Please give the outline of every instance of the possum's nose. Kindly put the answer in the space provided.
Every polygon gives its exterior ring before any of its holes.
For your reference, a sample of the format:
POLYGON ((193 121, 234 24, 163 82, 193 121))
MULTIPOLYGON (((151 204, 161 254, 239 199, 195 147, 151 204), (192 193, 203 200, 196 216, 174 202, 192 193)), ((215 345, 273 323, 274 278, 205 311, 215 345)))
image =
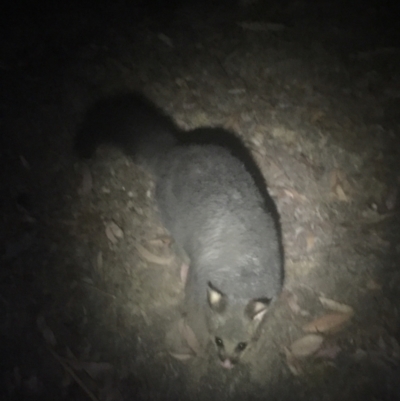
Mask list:
POLYGON ((231 369, 235 366, 235 362, 228 358, 224 359, 226 360, 221 361, 221 365, 225 368, 227 369, 231 369))

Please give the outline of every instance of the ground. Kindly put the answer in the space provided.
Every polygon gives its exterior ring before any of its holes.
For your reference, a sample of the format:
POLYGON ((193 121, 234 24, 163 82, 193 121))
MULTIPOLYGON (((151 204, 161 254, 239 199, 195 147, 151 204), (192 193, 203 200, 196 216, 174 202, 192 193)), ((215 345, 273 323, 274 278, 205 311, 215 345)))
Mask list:
POLYGON ((1 392, 3 399, 194 400, 268 400, 400 400, 400 279, 399 158, 400 54, 394 25, 390 25, 390 10, 377 5, 298 1, 273 4, 260 1, 252 5, 175 3, 175 9, 162 9, 118 3, 92 7, 72 4, 13 6, 9 14, 4 14, 1 68, 1 243, 1 392), (72 150, 73 136, 88 107, 100 97, 139 89, 163 109, 184 129, 206 126, 224 126, 241 137, 261 169, 280 214, 285 254, 285 281, 283 293, 263 325, 258 343, 246 354, 242 364, 229 371, 219 366, 207 348, 185 361, 172 357, 169 346, 184 296, 179 273, 180 257, 173 252, 172 240, 161 224, 153 198, 152 177, 115 149, 101 147, 93 160, 84 164, 72 150))

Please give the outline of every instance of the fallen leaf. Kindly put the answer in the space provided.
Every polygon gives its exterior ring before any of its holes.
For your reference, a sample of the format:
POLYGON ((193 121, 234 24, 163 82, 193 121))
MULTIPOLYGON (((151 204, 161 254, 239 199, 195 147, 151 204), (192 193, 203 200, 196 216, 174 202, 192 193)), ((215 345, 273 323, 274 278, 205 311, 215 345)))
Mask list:
POLYGON ((315 353, 321 346, 323 342, 323 337, 319 335, 315 334, 309 334, 297 340, 291 344, 290 349, 292 353, 295 357, 306 357, 311 355, 315 353))
POLYGON ((108 239, 114 245, 118 243, 118 240, 114 235, 110 227, 108 226, 107 225, 105 232, 108 239))
POLYGON ((304 202, 308 199, 303 195, 293 188, 284 188, 283 191, 286 196, 292 199, 293 199, 304 202))
POLYGON ((166 246, 170 246, 173 242, 173 238, 170 236, 166 235, 162 235, 155 238, 151 239, 147 241, 148 243, 154 246, 161 247, 166 246))
POLYGON ((298 360, 292 353, 289 349, 285 347, 284 349, 286 357, 286 362, 288 366, 289 369, 294 376, 300 376, 303 372, 303 370, 299 361, 298 360))
POLYGON ((296 228, 294 232, 294 238, 297 239, 301 233, 303 233, 305 231, 304 227, 299 226, 297 227, 296 228))
POLYGON ((110 222, 109 225, 110 228, 113 233, 117 238, 122 239, 124 236, 124 234, 120 227, 115 223, 114 222, 110 222))
POLYGON ((312 233, 308 233, 306 239, 306 251, 309 252, 311 251, 315 244, 315 237, 312 233))
POLYGON ((347 314, 347 313, 351 314, 355 313, 352 307, 348 305, 323 297, 319 297, 319 299, 321 303, 324 307, 333 311, 339 312, 347 314))
POLYGON ((332 345, 323 348, 319 350, 316 354, 317 357, 331 359, 335 359, 339 353, 340 352, 342 351, 341 347, 337 345, 332 345))
POLYGON ((339 184, 337 184, 335 190, 337 196, 340 201, 347 202, 349 201, 349 199, 345 193, 341 185, 339 184))
POLYGON ((198 345, 198 341, 190 327, 189 328, 182 317, 179 321, 175 322, 167 332, 166 341, 168 345, 169 350, 169 354, 176 359, 182 361, 186 361, 196 356, 196 352, 194 349, 198 349, 197 353, 199 354, 200 346, 198 345))
POLYGON ((182 361, 186 361, 194 357, 194 355, 190 353, 181 353, 169 352, 170 355, 176 359, 182 361))
POLYGON ((292 293, 291 293, 285 298, 287 298, 287 302, 292 312, 296 314, 300 314, 301 308, 298 303, 298 298, 296 294, 292 293))
POLYGON ((148 262, 160 265, 169 265, 174 259, 174 255, 168 256, 158 256, 152 253, 139 243, 136 243, 135 246, 140 256, 148 262))
POLYGON ((93 393, 77 375, 68 363, 54 351, 50 348, 49 349, 50 352, 53 356, 62 366, 74 380, 86 394, 91 400, 97 400, 97 399, 93 393))
POLYGON ((182 284, 185 285, 186 283, 187 277, 189 270, 189 264, 185 263, 182 263, 180 271, 180 276, 182 284))
POLYGON ((124 238, 123 237, 124 235, 122 230, 113 222, 109 222, 106 227, 106 230, 105 230, 107 238, 109 239, 111 243, 115 245, 118 241, 118 239, 124 238))
POLYGON ((331 314, 327 314, 310 322, 303 326, 303 331, 313 333, 325 333, 331 331, 335 331, 339 329, 352 318, 353 313, 333 313, 331 314))
POLYGON ((200 354, 201 352, 201 347, 193 331, 190 327, 185 321, 184 319, 181 319, 178 324, 180 334, 186 341, 191 350, 193 350, 195 354, 200 354))
POLYGON ((309 312, 301 308, 299 304, 298 303, 298 299, 297 295, 291 292, 289 293, 288 293, 286 298, 288 303, 289 307, 294 314, 304 316, 308 316, 309 314, 309 312))
POLYGON ((273 137, 289 145, 293 144, 298 143, 298 133, 297 131, 282 127, 273 127, 270 132, 273 137))
POLYGON ((331 195, 335 197, 339 200, 344 202, 348 202, 349 198, 346 193, 345 190, 350 190, 350 184, 349 184, 345 174, 341 170, 337 169, 336 169, 332 171, 330 179, 330 189, 331 195))

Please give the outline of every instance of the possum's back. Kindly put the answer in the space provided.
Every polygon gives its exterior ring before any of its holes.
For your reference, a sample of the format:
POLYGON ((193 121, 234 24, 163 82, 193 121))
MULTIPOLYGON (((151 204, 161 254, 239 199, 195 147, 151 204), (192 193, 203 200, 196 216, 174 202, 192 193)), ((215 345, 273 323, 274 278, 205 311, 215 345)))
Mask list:
POLYGON ((210 145, 176 146, 167 156, 162 164, 158 174, 156 195, 159 207, 165 224, 179 244, 183 247, 190 257, 199 282, 204 283, 211 281, 222 289, 227 288, 241 298, 264 296, 266 291, 274 295, 281 289, 281 265, 276 226, 252 177, 241 162, 222 147, 210 145), (232 280, 232 276, 241 277, 241 280, 232 280))

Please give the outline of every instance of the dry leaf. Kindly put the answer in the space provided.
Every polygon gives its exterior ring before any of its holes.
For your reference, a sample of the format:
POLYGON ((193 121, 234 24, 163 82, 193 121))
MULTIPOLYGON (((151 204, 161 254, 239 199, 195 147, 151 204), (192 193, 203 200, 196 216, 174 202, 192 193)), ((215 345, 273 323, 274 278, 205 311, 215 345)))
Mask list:
POLYGON ((296 294, 289 292, 286 297, 289 307, 294 314, 304 316, 308 316, 309 314, 309 312, 305 310, 302 309, 298 303, 298 298, 296 294))
POLYGON ((185 322, 184 319, 180 319, 179 321, 174 324, 168 332, 166 338, 169 349, 170 347, 169 354, 173 357, 181 361, 186 361, 192 358, 196 355, 195 349, 201 350, 196 338, 193 332, 190 328, 185 322))
POLYGON ((182 361, 186 361, 194 357, 194 355, 190 353, 181 353, 169 352, 170 355, 176 359, 182 361))
POLYGON ((350 190, 350 184, 349 184, 345 175, 341 170, 337 169, 336 169, 332 171, 330 179, 330 190, 331 194, 339 200, 344 202, 348 202, 349 198, 346 194, 344 188, 346 188, 346 190, 350 190))
POLYGON ((333 314, 328 314, 316 319, 313 321, 303 326, 303 331, 313 333, 325 333, 331 331, 335 331, 339 329, 347 322, 351 319, 353 313, 331 313, 333 314))
POLYGON ((294 376, 300 376, 303 372, 303 370, 299 361, 294 356, 290 350, 285 347, 284 349, 286 357, 286 362, 288 366, 289 369, 294 376))
POLYGON ((113 222, 111 222, 107 224, 105 232, 107 237, 110 241, 114 245, 119 241, 117 240, 123 238, 124 235, 122 230, 113 222))
POLYGON ((174 255, 168 256, 158 256, 152 253, 139 243, 136 243, 135 246, 140 256, 148 262, 160 265, 168 265, 173 261, 174 257, 174 255))
POLYGON ((308 233, 306 239, 306 251, 309 252, 311 251, 315 244, 315 237, 312 233, 308 233))
POLYGON ((287 302, 292 312, 296 314, 300 314, 301 308, 298 303, 298 299, 297 295, 293 293, 289 293, 287 297, 287 302))
POLYGON ((187 277, 189 270, 189 264, 185 263, 182 263, 180 271, 180 275, 181 281, 183 284, 184 286, 186 283, 187 277))
POLYGON ((337 345, 330 345, 332 346, 328 346, 321 349, 316 353, 316 356, 322 358, 335 359, 339 353, 340 352, 342 351, 341 347, 337 345))
POLYGON ((331 192, 334 192, 334 188, 338 182, 338 170, 336 169, 332 171, 330 177, 330 184, 331 192))
POLYGON ((337 196, 339 200, 344 202, 348 202, 349 199, 345 193, 341 185, 339 184, 337 184, 335 190, 337 196))
POLYGON ((150 245, 160 247, 169 246, 173 243, 173 239, 171 236, 165 235, 161 235, 157 237, 149 240, 147 241, 150 245))
POLYGON ((107 237, 111 243, 115 245, 116 244, 118 243, 118 240, 114 235, 110 227, 108 226, 107 225, 105 232, 107 237))
POLYGON ((121 239, 124 237, 124 234, 120 227, 115 223, 114 222, 110 222, 108 225, 110 228, 115 237, 121 239))
POLYGON ((291 344, 290 349, 292 353, 295 357, 304 357, 309 356, 315 353, 321 346, 323 342, 323 337, 319 335, 315 334, 309 334, 297 340, 291 344))
POLYGON ((181 319, 178 324, 180 334, 186 341, 191 350, 196 354, 200 354, 201 352, 201 347, 193 331, 184 320, 185 319, 181 319))
POLYGON ((283 191, 286 196, 292 199, 294 199, 298 201, 302 201, 303 202, 307 200, 307 198, 303 195, 293 188, 284 188, 283 191))
POLYGON ((353 314, 354 312, 353 308, 351 306, 323 297, 319 297, 319 299, 321 303, 324 307, 333 311, 339 312, 347 314, 353 314))

